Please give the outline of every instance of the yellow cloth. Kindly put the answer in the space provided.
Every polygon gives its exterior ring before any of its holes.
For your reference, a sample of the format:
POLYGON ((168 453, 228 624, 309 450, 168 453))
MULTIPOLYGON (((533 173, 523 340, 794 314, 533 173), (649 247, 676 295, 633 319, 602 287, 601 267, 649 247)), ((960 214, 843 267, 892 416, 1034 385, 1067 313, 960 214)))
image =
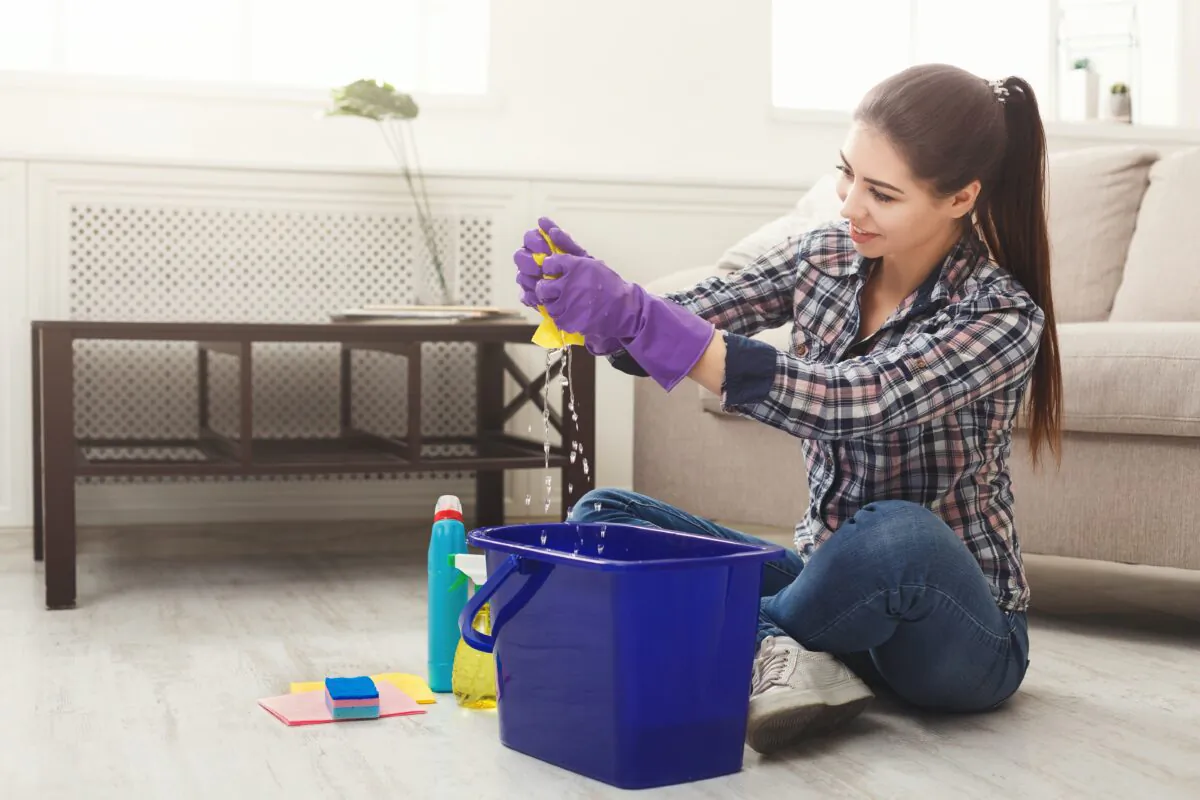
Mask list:
MULTIPOLYGON (((436 704, 436 699, 425 680, 415 675, 399 673, 382 673, 370 676, 372 680, 376 682, 386 681, 405 693, 419 704, 436 704)), ((293 694, 323 690, 325 681, 312 681, 310 682, 291 682, 289 691, 293 694)))
MULTIPOLYGON (((537 306, 543 320, 534 334, 532 342, 546 349, 558 349, 571 345, 584 346, 584 335, 576 333, 567 333, 560 330, 542 305, 537 306)), ((553 244, 546 232, 539 230, 541 235, 554 254, 560 254, 564 252, 553 244)), ((533 256, 536 264, 541 267, 546 257, 546 254, 534 253, 533 256)), ((543 278, 549 280, 555 277, 543 275, 543 278)))

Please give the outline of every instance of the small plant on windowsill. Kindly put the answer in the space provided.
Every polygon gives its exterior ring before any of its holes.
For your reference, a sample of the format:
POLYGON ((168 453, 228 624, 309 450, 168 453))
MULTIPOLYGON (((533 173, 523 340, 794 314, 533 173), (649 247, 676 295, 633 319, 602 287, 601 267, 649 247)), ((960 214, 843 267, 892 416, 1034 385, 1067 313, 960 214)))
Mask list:
POLYGON ((1132 113, 1129 87, 1124 82, 1115 82, 1110 88, 1109 100, 1110 114, 1113 119, 1120 122, 1131 122, 1132 113))
POLYGON ((1085 57, 1074 60, 1070 68, 1063 77, 1059 101, 1059 117, 1066 121, 1087 121, 1096 119, 1099 115, 1100 92, 1099 75, 1094 69, 1091 59, 1085 57))
MULTIPOLYGON (((326 112, 326 116, 351 116, 371 120, 376 124, 398 164, 414 204, 421 232, 433 263, 440 295, 433 304, 437 305, 453 303, 453 298, 447 282, 442 255, 436 239, 432 213, 411 122, 419 115, 419 107, 411 95, 399 91, 390 83, 367 79, 360 79, 331 90, 333 106, 326 112)), ((417 302, 421 304, 425 300, 418 295, 417 302)))

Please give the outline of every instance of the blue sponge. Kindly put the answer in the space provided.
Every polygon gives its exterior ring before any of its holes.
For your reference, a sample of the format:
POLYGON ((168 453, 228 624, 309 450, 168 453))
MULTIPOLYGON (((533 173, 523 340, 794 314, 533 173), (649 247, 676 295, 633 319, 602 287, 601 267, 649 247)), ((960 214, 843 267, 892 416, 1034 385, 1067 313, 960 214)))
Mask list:
POLYGON ((371 677, 361 676, 350 678, 325 678, 325 685, 329 698, 335 701, 340 700, 378 699, 378 691, 371 677))

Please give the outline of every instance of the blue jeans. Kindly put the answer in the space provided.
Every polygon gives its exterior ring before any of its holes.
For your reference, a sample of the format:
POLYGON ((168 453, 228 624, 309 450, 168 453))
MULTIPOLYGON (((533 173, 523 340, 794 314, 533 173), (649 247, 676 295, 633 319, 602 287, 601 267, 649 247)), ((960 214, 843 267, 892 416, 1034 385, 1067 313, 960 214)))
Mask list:
MULTIPOLYGON (((999 609, 977 562, 956 534, 926 507, 904 501, 890 500, 868 504, 813 553, 806 566, 793 551, 764 567, 758 641, 770 636, 787 635, 808 649, 835 654, 869 684, 888 687, 903 700, 922 708, 962 712, 981 711, 1000 705, 1018 689, 1027 670, 1029 646, 1026 614, 999 609)), ((648 497, 631 492, 602 489, 590 492, 573 508, 572 521, 641 525, 755 543, 763 541, 686 513, 648 497)))

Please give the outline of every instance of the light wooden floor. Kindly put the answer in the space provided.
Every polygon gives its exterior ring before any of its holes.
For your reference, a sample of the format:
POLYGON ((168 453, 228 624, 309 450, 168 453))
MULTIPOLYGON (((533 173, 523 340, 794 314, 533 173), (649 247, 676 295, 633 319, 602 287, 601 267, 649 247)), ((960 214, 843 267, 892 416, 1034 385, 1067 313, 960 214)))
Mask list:
MULTIPOLYGON (((353 527, 260 526, 256 529, 83 531, 78 610, 47 613, 42 605, 41 570, 30 560, 27 534, 0 534, 0 641, 7 668, 0 713, 0 796, 7 798, 595 798, 623 794, 507 750, 499 744, 494 713, 461 711, 445 700, 424 717, 287 729, 255 705, 256 698, 285 691, 289 680, 388 670, 424 673, 424 528, 353 527)), ((1039 615, 1033 626, 1032 669, 1023 691, 1003 710, 986 716, 949 718, 914 714, 884 700, 840 734, 777 758, 763 759, 748 751, 744 772, 729 778, 643 794, 675 798, 943 798, 1200 798, 1200 596, 1190 575, 1170 575, 1155 588, 1136 572, 1123 572, 1117 589, 1099 593, 1092 577, 1047 560, 1037 560, 1035 591, 1070 616, 1039 615), (1126 608, 1119 626, 1103 623, 1103 604, 1126 608), (1154 597, 1170 613, 1128 613, 1154 597)))

